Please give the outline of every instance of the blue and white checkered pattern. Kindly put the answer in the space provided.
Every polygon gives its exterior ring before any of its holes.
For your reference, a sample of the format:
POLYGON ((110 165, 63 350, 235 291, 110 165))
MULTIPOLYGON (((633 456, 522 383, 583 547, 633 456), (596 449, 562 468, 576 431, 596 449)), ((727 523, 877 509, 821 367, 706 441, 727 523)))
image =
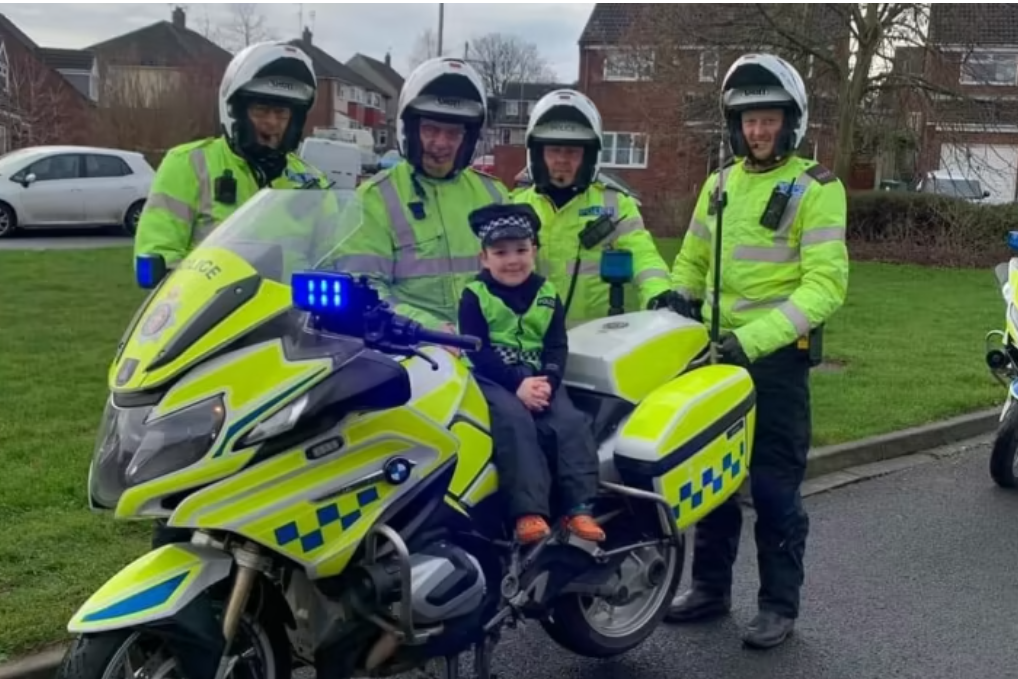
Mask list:
POLYGON ((745 463, 745 443, 741 442, 737 453, 729 452, 724 455, 720 469, 713 467, 705 468, 700 474, 681 486, 679 494, 679 504, 673 507, 674 516, 676 520, 685 512, 695 511, 703 504, 706 492, 715 495, 721 494, 725 488, 726 482, 732 482, 741 474, 745 463))
POLYGON ((275 530, 275 539, 281 548, 299 540, 302 550, 305 554, 313 551, 325 544, 324 529, 338 523, 344 532, 354 526, 362 518, 362 510, 381 499, 376 486, 357 492, 342 496, 335 501, 320 507, 316 510, 315 515, 317 526, 310 532, 302 535, 296 522, 291 521, 275 530), (349 498, 355 498, 357 508, 345 514, 340 509, 340 503, 349 505, 349 498))

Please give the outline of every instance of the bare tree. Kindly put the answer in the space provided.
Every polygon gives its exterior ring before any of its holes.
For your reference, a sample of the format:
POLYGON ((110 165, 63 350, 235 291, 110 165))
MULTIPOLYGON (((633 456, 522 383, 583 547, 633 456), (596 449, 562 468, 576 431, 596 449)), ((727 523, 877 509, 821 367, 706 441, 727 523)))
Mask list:
POLYGON ((0 108, 0 124, 6 128, 7 142, 10 148, 67 143, 83 143, 89 136, 92 118, 87 102, 56 72, 34 59, 22 54, 10 54, 6 80, 0 82, 0 90, 6 90, 3 104, 0 108))
POLYGON ((794 63, 807 81, 811 100, 811 121, 834 130, 834 169, 841 178, 847 178, 858 149, 898 138, 894 132, 908 128, 908 115, 919 106, 917 98, 964 96, 955 88, 946 87, 924 68, 894 69, 895 56, 903 46, 925 50, 931 7, 925 3, 801 4, 758 3, 737 5, 653 5, 653 12, 643 11, 630 27, 627 43, 642 47, 626 50, 634 75, 652 80, 656 86, 640 89, 658 102, 669 100, 678 116, 661 115, 668 107, 645 105, 651 126, 677 133, 689 119, 721 126, 717 87, 730 60, 747 51, 762 50, 780 54, 794 63))
MULTIPOLYGON (((438 54, 438 42, 437 35, 433 29, 428 28, 422 31, 417 37, 409 57, 409 66, 411 70, 428 60, 442 55, 438 54)), ((449 52, 446 48, 443 53, 448 56, 449 52)))
POLYGON ((257 3, 231 3, 229 7, 229 17, 215 29, 218 36, 217 42, 228 50, 236 52, 252 44, 275 38, 275 33, 272 29, 267 18, 257 3))
POLYGON ((554 82, 557 77, 547 62, 541 55, 536 45, 515 36, 495 32, 487 34, 473 40, 469 46, 469 60, 476 66, 489 93, 493 95, 501 94, 510 82, 554 82))
POLYGON ((222 73, 221 69, 197 63, 190 66, 171 70, 126 66, 104 66, 101 70, 103 87, 95 136, 100 144, 142 152, 155 164, 166 151, 176 145, 218 133, 217 112, 217 92, 222 73))

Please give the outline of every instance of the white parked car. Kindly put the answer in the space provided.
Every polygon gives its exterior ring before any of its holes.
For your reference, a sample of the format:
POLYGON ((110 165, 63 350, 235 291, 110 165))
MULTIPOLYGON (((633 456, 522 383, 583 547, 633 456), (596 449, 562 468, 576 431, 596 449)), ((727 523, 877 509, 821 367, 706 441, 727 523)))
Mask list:
POLYGON ((98 226, 121 225, 128 234, 133 234, 154 176, 154 170, 140 153, 104 148, 76 146, 39 146, 17 150, 0 157, 0 238, 11 235, 16 229, 48 226, 98 226))

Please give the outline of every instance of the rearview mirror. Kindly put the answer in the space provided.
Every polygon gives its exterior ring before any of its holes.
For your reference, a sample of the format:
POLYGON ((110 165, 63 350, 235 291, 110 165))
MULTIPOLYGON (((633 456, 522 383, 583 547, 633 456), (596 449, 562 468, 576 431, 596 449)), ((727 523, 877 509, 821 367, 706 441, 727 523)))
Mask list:
POLYGON ((987 198, 991 196, 991 194, 989 191, 985 191, 984 189, 983 196, 985 198, 987 198))
POLYGON ((22 184, 26 188, 37 181, 37 177, 35 173, 31 173, 24 177, 22 184))

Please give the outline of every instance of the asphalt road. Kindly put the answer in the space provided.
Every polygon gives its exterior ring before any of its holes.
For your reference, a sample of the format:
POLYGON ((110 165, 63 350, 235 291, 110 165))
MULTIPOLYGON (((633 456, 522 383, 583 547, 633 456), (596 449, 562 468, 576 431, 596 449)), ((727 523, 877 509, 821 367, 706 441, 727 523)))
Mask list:
MULTIPOLYGON (((706 679, 776 678, 787 679, 970 678, 996 679, 1015 676, 1018 634, 1018 495, 994 488, 987 472, 988 451, 983 445, 966 453, 806 499, 812 523, 803 611, 796 635, 780 648, 764 653, 742 649, 738 629, 755 615, 755 559, 748 521, 739 563, 732 618, 696 627, 662 627, 643 647, 619 659, 601 662, 572 657, 548 640, 536 624, 506 634, 498 650, 495 670, 505 679, 678 679, 685 676, 706 679)), ((464 663, 462 676, 472 676, 468 663, 464 663)))
POLYGON ((13 237, 0 239, 0 251, 90 249, 131 246, 133 239, 121 234, 118 228, 50 229, 35 229, 18 232, 13 237))

